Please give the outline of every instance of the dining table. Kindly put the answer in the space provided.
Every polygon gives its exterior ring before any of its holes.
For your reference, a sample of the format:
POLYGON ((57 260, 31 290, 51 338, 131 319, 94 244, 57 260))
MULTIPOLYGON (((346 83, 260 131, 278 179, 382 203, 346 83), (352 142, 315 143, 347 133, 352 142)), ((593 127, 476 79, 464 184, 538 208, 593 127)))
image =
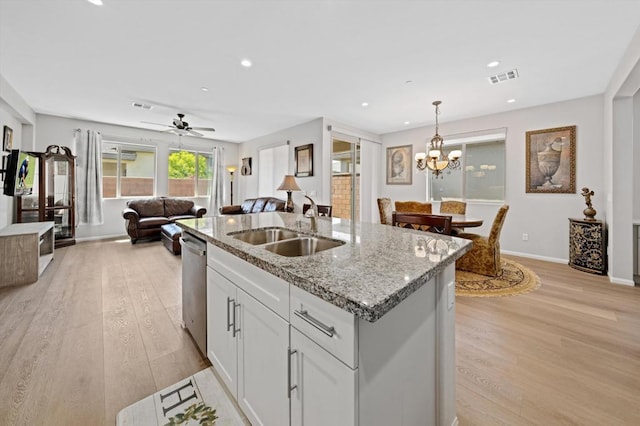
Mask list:
MULTIPOLYGON (((479 227, 483 225, 483 219, 463 214, 441 213, 436 214, 434 213, 427 213, 430 215, 451 216, 452 218, 451 226, 455 228, 468 228, 479 227)), ((426 213, 411 212, 407 213, 398 211, 393 213, 399 213, 415 215, 428 214, 426 213)))

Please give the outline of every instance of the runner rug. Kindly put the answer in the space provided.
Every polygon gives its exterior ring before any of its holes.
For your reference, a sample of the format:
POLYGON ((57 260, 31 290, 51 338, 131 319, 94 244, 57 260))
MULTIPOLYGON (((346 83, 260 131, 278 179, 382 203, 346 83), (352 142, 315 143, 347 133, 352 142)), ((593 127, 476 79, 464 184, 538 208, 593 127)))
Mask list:
POLYGON ((116 426, 196 425, 203 426, 244 426, 245 424, 237 410, 219 383, 210 367, 187 378, 121 410, 118 414, 116 420, 116 426))

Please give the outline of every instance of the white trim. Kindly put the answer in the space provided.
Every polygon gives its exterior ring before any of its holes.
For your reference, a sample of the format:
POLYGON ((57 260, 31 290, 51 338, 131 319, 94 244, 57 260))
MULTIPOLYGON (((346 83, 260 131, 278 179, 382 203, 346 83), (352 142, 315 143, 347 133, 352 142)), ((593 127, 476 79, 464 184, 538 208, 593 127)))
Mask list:
POLYGON ((631 280, 620 278, 613 277, 609 276, 611 284, 615 284, 629 286, 635 286, 635 282, 632 280, 631 280))
POLYGON ((119 238, 125 239, 129 240, 130 239, 128 235, 126 234, 110 234, 112 235, 108 235, 94 236, 88 237, 76 238, 76 242, 87 242, 91 241, 108 240, 119 238))
POLYGON ((442 136, 447 145, 468 144, 487 142, 504 140, 506 143, 507 135, 507 127, 502 127, 504 128, 491 129, 455 134, 442 136))
POLYGON ((556 258, 544 256, 534 255, 534 254, 518 252, 505 250, 501 250, 501 254, 516 256, 528 258, 556 263, 563 263, 568 264, 568 259, 556 258))

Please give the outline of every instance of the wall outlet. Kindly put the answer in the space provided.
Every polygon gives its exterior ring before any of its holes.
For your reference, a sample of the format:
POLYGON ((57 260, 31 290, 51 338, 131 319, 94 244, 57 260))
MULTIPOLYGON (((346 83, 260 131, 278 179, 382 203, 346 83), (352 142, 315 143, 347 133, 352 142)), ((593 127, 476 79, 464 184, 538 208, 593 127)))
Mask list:
POLYGON ((528 233, 523 233, 522 236, 522 240, 524 241, 528 241, 529 238, 528 233))

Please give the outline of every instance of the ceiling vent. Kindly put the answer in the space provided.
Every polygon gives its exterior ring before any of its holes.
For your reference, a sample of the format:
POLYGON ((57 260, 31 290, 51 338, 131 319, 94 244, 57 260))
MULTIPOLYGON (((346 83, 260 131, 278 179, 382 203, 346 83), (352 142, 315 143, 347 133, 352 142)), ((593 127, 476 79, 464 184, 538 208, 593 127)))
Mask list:
POLYGON ((493 84, 497 84, 506 81, 515 79, 519 77, 517 68, 509 71, 490 76, 488 78, 490 83, 493 84))
POLYGON ((139 108, 147 110, 151 110, 152 108, 152 106, 147 104, 145 104, 138 102, 135 101, 131 103, 134 108, 139 108))

